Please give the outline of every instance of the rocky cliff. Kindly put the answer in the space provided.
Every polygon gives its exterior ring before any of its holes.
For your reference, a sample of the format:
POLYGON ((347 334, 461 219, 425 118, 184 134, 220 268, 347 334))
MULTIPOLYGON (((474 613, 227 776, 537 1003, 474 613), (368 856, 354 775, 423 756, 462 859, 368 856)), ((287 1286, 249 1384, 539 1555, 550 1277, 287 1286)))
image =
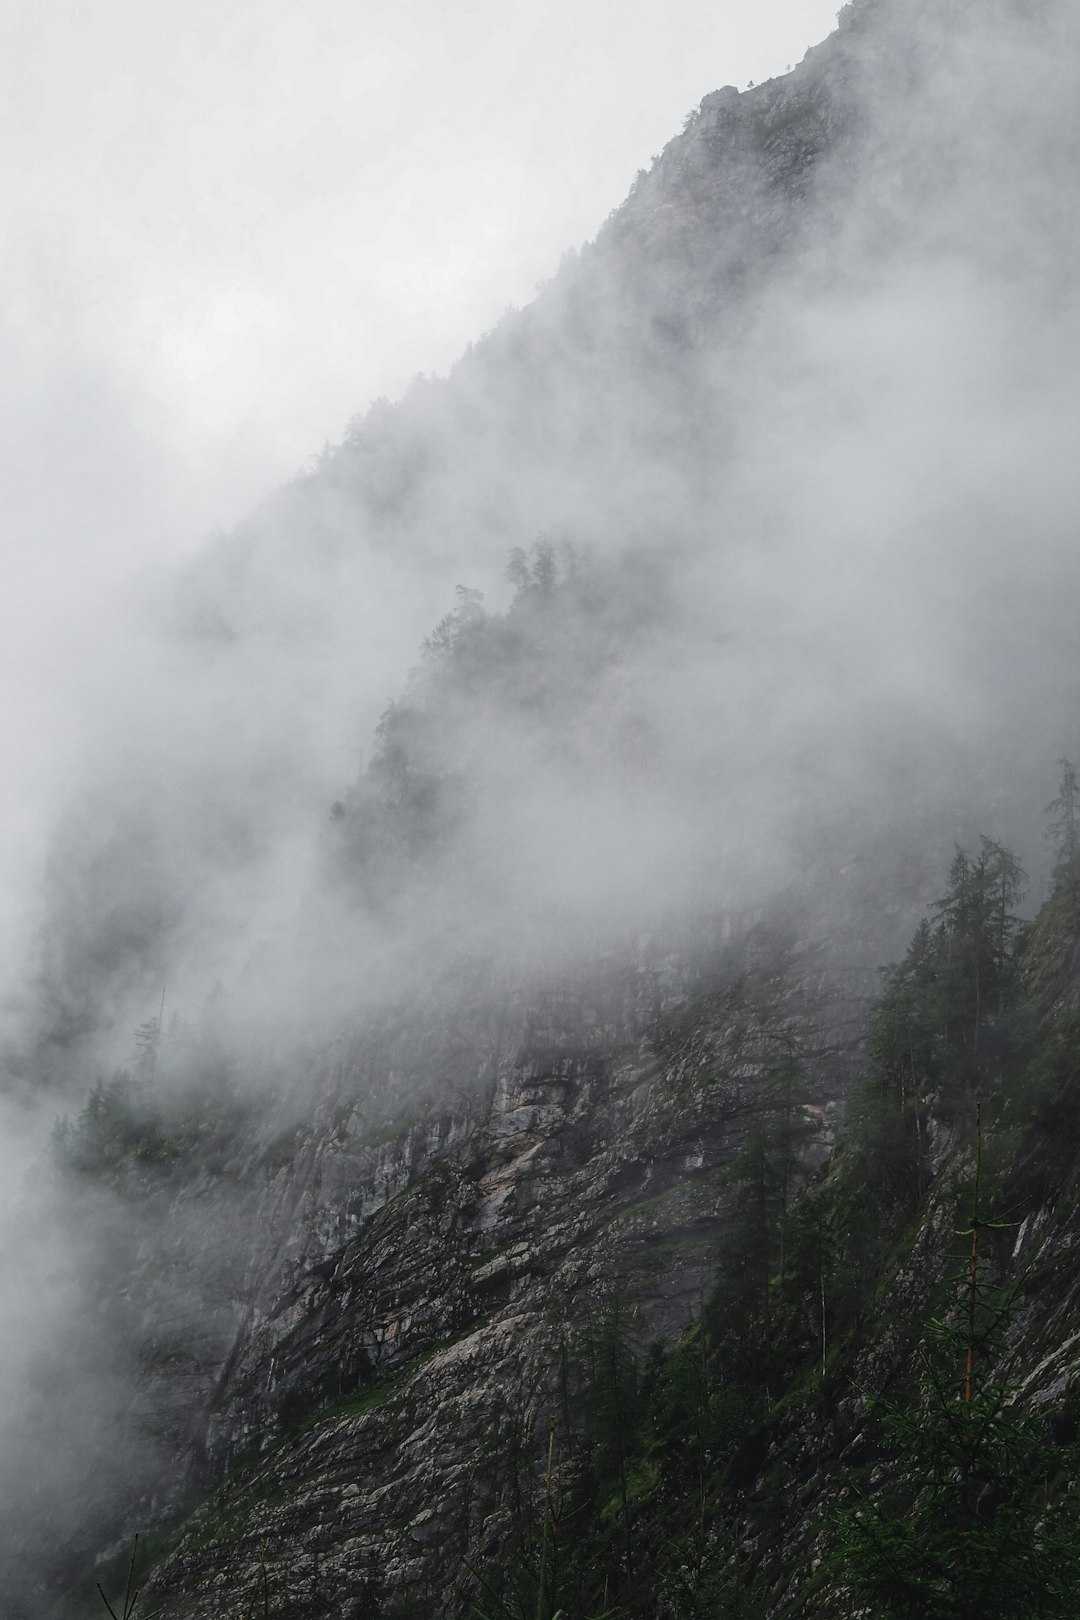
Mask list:
MULTIPOLYGON (((150 1588, 167 1612, 191 1616, 244 1610, 264 1542, 280 1613, 301 1613, 315 1595, 339 1613, 365 1613, 374 1570, 388 1594, 460 1581, 463 1555, 484 1541, 484 1518, 498 1507, 483 1466, 497 1456, 508 1424, 530 1432, 552 1391, 553 1346, 613 1296, 635 1301, 648 1335, 676 1340, 697 1315, 733 1194, 731 1172, 786 1040, 797 1040, 807 1069, 801 1151, 809 1164, 825 1156, 859 1047, 860 1014, 804 919, 776 919, 689 961, 648 944, 526 995, 486 979, 343 1040, 314 1065, 311 1113, 269 1145, 252 1145, 178 1194, 229 1220, 233 1340, 207 1338, 204 1299, 193 1339, 176 1319, 157 1320, 148 1277, 170 1256, 211 1288, 214 1269, 198 1237, 181 1256, 166 1239, 136 1261, 136 1282, 150 1294, 142 1350, 157 1413, 187 1406, 177 1430, 192 1473, 183 1483, 175 1472, 157 1488, 182 1506, 192 1485, 206 1494, 150 1588)), ((126 1169, 147 1193, 148 1174, 136 1155, 126 1169)))
POLYGON ((13 1090, 53 1087, 57 1110, 46 1207, 81 1279, 76 1332, 54 1331, 18 1416, 15 1474, 70 1435, 77 1460, 14 1497, 7 1528, 14 1614, 75 1617, 121 1589, 129 1537, 140 1529, 140 1611, 189 1620, 226 1616, 781 1616, 861 1613, 836 1548, 853 1491, 910 1507, 918 1487, 881 1438, 868 1394, 909 1399, 926 1318, 950 1313, 949 1259, 974 1170, 976 1099, 986 1104, 986 1175, 998 1221, 984 1263, 1020 1288, 993 1359, 1015 1402, 1065 1442, 1073 1419, 1075 913, 1070 853, 1043 854, 1040 787, 1075 726, 1075 296, 1068 283, 1078 156, 1070 103, 1076 31, 1062 6, 861 3, 796 70, 756 90, 711 92, 588 247, 439 381, 366 412, 322 462, 189 569, 156 607, 154 663, 58 840, 30 1031, 10 1065, 13 1090), (430 628, 413 674, 363 663, 399 611, 400 639, 430 628), (956 840, 979 907, 998 882, 992 920, 941 898, 956 840), (1005 837, 1031 868, 1039 921, 1020 929, 1005 837), (925 913, 924 951, 881 982, 925 913), (134 1065, 106 1074, 141 1018, 134 1065))
MULTIPOLYGON (((308 1079, 316 1106, 283 1133, 280 1118, 247 1125, 233 1158, 211 1167, 201 1146, 164 1191, 138 1148, 112 1169, 136 1200, 165 1197, 173 1224, 193 1200, 210 1219, 143 1244, 128 1281, 142 1300, 143 1411, 172 1414, 171 1464, 128 1511, 157 1561, 141 1599, 162 1615, 354 1615, 516 1613, 506 1550, 552 1506, 550 1435, 558 1437, 557 1490, 569 1492, 588 1452, 590 1334, 624 1312, 631 1356, 654 1356, 654 1385, 637 1381, 623 1421, 631 1434, 708 1336, 713 1433, 702 1478, 701 1577, 692 1605, 685 1589, 695 1494, 691 1443, 682 1431, 671 1476, 661 1425, 651 1468, 635 1460, 628 1510, 642 1561, 628 1583, 615 1550, 611 1594, 622 1613, 713 1612, 843 1616, 856 1612, 837 1559, 838 1515, 857 1492, 886 1488, 897 1472, 871 1411, 871 1397, 908 1391, 930 1317, 959 1298, 950 1279, 973 1192, 975 1100, 947 1082, 888 1124, 872 1112, 889 1084, 882 1057, 866 1056, 867 996, 853 1004, 848 980, 803 916, 772 916, 688 959, 647 944, 524 996, 484 977, 354 1035, 320 1057, 308 1079), (764 1256, 771 1343, 746 1288, 756 1229, 755 1155, 763 1144, 791 1178, 791 1207, 763 1180, 760 1222, 789 1235, 764 1256), (186 1324, 154 1304, 154 1279, 169 1261, 197 1279, 202 1299, 186 1324), (859 1104, 878 1123, 849 1125, 835 1156, 842 1103, 860 1072, 870 1074, 859 1104), (225 1246, 211 1227, 229 1220, 225 1246)), ((1073 1319, 1079 1274, 1074 1023, 1075 903, 1060 889, 1018 945, 1027 1023, 1013 1055, 982 1069, 984 1264, 1016 1293, 993 1365, 1068 1454, 1080 1362, 1073 1319)), ((121 1582, 125 1556, 96 1570, 121 1582)))

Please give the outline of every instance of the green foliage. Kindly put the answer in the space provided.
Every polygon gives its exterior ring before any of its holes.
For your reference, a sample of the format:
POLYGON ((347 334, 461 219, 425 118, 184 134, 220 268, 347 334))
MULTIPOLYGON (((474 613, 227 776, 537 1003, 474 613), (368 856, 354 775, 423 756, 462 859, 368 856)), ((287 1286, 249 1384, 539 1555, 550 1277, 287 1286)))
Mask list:
POLYGON ((920 924, 901 963, 884 971, 884 990, 870 1020, 867 1038, 867 1052, 877 1071, 880 1097, 897 1116, 916 1115, 922 1099, 937 1082, 939 1073, 941 1009, 937 992, 944 952, 940 931, 936 936, 926 918, 920 924))
MULTIPOLYGON (((1030 1062, 1024 1072, 1022 1089, 1025 1121, 1050 1129, 1072 1119, 1075 1101, 1080 1098, 1080 1011, 1073 1010, 1063 1014, 1039 1034, 1030 1062)), ((1075 1139, 1070 1131, 1070 1144, 1075 1139)))
POLYGON ((220 1165, 241 1139, 250 1119, 251 1105, 235 1089, 221 1069, 179 1081, 171 1091, 158 1091, 120 1070, 108 1081, 98 1079, 78 1116, 57 1120, 50 1135, 54 1161, 64 1172, 91 1178, 115 1178, 136 1173, 163 1173, 196 1161, 204 1165, 220 1165))
POLYGON ((1025 876, 1016 858, 1000 844, 983 837, 976 856, 958 848, 949 870, 947 890, 937 906, 937 921, 922 920, 901 962, 883 971, 883 991, 872 1012, 866 1036, 870 1073, 849 1107, 846 1128, 846 1151, 861 1164, 862 1178, 877 1187, 886 1225, 895 1226, 915 1209, 927 1183, 926 1144, 931 1115, 947 1119, 966 1111, 973 1096, 1020 1073, 1031 1049, 1032 1025, 1019 971, 1021 931, 1014 909, 1023 893, 1025 876))
POLYGON ((929 1322, 921 1354, 921 1378, 916 1398, 906 1406, 881 1399, 873 1404, 890 1472, 886 1487, 839 1517, 840 1560, 857 1597, 873 1604, 875 1616, 905 1620, 1066 1620, 1073 1616, 1080 1583, 1080 1537, 1075 1524, 1080 1499, 1073 1451, 1052 1444, 1043 1419, 1025 1414, 1016 1406, 1017 1386, 1008 1356, 1003 1374, 990 1371, 1001 1357, 1010 1301, 987 1283, 977 1240, 988 1225, 978 1217, 978 1168, 972 1226, 961 1235, 971 1240, 971 1251, 956 1284, 954 1316, 929 1322))
MULTIPOLYGON (((105 1609, 112 1620, 134 1620, 140 1592, 135 1585, 136 1568, 139 1550, 140 1535, 136 1534, 133 1540, 127 1566, 125 1586, 122 1598, 118 1598, 115 1606, 110 1601, 100 1583, 96 1585, 96 1590, 105 1609)), ((139 1620, 153 1620, 153 1616, 141 1610, 139 1620)))
POLYGON ((765 1050, 745 1145, 731 1168, 732 1203, 731 1231, 721 1259, 716 1297, 723 1299, 723 1313, 729 1323, 739 1322, 738 1331, 722 1333, 717 1322, 713 1330, 733 1366, 776 1368, 777 1324, 784 1311, 789 1282, 792 1210, 807 1173, 803 1151, 809 1131, 802 1057, 794 1032, 785 1029, 764 1035, 765 1050))
MULTIPOLYGON (((949 1184, 927 1144, 953 1143, 953 1167, 970 1149, 971 1094, 992 1099, 1000 1159, 1008 1166, 1023 1131, 1041 1130, 1070 1165, 1080 1125, 1080 1013, 1039 1021, 1031 1010, 1034 983, 1057 986, 1080 938, 1080 918, 1061 881, 1030 931, 1015 916, 1023 875, 1009 851, 985 838, 975 856, 958 849, 936 915, 920 924, 903 959, 887 971, 867 1025, 867 1077, 850 1105, 836 1154, 817 1176, 806 1170, 804 1056, 792 1032, 752 1013, 735 993, 668 1025, 666 1106, 687 1109, 721 1087, 736 1111, 752 1095, 742 1151, 724 1188, 731 1216, 698 1317, 676 1344, 647 1343, 636 1313, 618 1292, 551 1343, 551 1378, 507 1401, 463 1485, 463 1526, 430 1552, 422 1580, 389 1601, 401 1619, 454 1611, 478 1620, 623 1620, 660 1613, 670 1620, 758 1620, 767 1613, 809 1615, 839 1600, 876 1620, 1060 1620, 1075 1613, 1080 1572, 1075 1459, 1018 1400, 1017 1371, 1004 1352, 1008 1302, 986 1279, 995 1235, 974 1197, 966 1269, 925 1331, 912 1300, 941 1298, 940 1267, 926 1264, 949 1184), (869 1345, 896 1368, 921 1339, 917 1386, 871 1405, 877 1451, 862 1469, 834 1460, 851 1437, 851 1370, 869 1345), (864 1491, 843 1515, 807 1530, 806 1502, 831 1480, 864 1491), (825 1559, 810 1573, 810 1547, 825 1559)), ((97 1090, 78 1126, 83 1150, 108 1163, 131 1152, 143 1128, 125 1085, 97 1090)), ((474 603, 430 650, 457 681, 496 628, 474 603)), ((311 1424, 371 1410, 398 1394, 392 1379, 319 1412, 311 1424)), ((540 610, 530 568, 516 623, 540 610)), ((1047 1195, 1068 1173, 1045 1151, 1047 1195)), ((1016 1171, 1002 1201, 1018 1197, 1016 1171)), ((249 1517, 228 1532, 253 1534, 249 1517)))
POLYGON ((1052 1010, 1057 1002, 1071 999, 1080 978, 1080 874, 1066 874, 1059 877, 1023 940, 1018 962, 1021 986, 1030 1004, 1043 1013, 1052 1010))
POLYGON ((590 717, 590 704, 630 638, 638 638, 661 622, 668 594, 644 563, 624 559, 617 572, 584 565, 571 544, 540 537, 529 550, 513 550, 507 573, 516 590, 510 607, 503 613, 486 612, 479 592, 458 586, 456 604, 426 639, 404 696, 387 708, 378 726, 373 758, 355 783, 330 809, 334 854, 341 874, 370 904, 390 905, 409 875, 450 855, 492 768, 492 732, 519 731, 545 748, 573 749, 592 723, 604 727, 603 748, 636 762, 648 744, 646 728, 637 716, 626 717, 614 735, 609 704, 590 717))
POLYGON ((1049 836, 1053 857, 1053 874, 1055 883, 1066 883, 1075 888, 1080 882, 1080 777, 1074 764, 1063 757, 1058 763, 1060 772, 1058 792, 1054 800, 1047 806, 1046 813, 1049 818, 1049 836))
POLYGON ((555 1616, 620 1617, 646 1613, 662 1592, 667 1611, 682 1620, 756 1615, 752 1599, 728 1539, 717 1527, 721 1505, 728 1493, 727 1465, 760 1417, 760 1410, 724 1373, 704 1322, 698 1322, 674 1348, 655 1342, 642 1350, 634 1312, 615 1294, 572 1342, 561 1343, 543 1469, 538 1471, 530 1421, 509 1419, 498 1437, 499 1478, 492 1484, 506 1522, 499 1555, 468 1557, 474 1615, 483 1620, 555 1620, 555 1616))
MULTIPOLYGON (((521 547, 514 547, 510 552, 505 576, 515 589, 515 606, 527 600, 542 601, 553 596, 560 583, 555 546, 547 535, 540 535, 532 547, 531 556, 521 547)), ((563 547, 565 562, 564 579, 575 577, 578 565, 573 548, 563 547)))
POLYGON ((934 978, 934 1000, 941 1028, 942 1081, 953 1089, 961 1085, 972 1095, 985 1074, 999 1069, 1009 1050, 1008 1013, 1016 983, 1013 949, 1020 921, 1013 910, 1024 893, 1026 877, 1017 859, 1001 845, 984 837, 977 857, 958 849, 950 869, 948 890, 937 906, 940 919, 934 978))

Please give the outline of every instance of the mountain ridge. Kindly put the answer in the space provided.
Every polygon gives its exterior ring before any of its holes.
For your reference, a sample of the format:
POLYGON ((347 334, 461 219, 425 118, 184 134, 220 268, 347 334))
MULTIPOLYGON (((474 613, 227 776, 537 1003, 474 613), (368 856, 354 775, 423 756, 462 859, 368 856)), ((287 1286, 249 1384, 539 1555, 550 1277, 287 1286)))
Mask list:
MULTIPOLYGON (((1039 1085, 1069 1109, 1072 1074, 1053 1044, 1068 1007, 1076 930, 1041 852, 1040 805, 1075 729, 1072 311, 1062 279, 1072 224, 1049 206, 1077 176, 1075 139, 1063 122, 1072 36, 1061 9, 864 3, 790 75, 746 92, 712 92, 576 262, 437 381, 367 413, 317 466, 160 593, 140 656, 116 670, 122 717, 90 735, 57 859, 24 1078, 72 1099, 37 1216, 73 1256, 74 1348, 42 1333, 57 1397, 38 1376, 10 1452, 28 1471, 64 1431, 72 1472, 15 1507, 10 1535, 23 1615, 71 1614, 81 1598, 44 1596, 140 1523, 158 1527, 146 1600, 177 1620, 246 1612, 506 1616, 538 1555, 524 1521, 544 1519, 545 1420, 602 1461, 565 1472, 599 1558, 627 1614, 706 1613, 704 1595, 673 1597, 658 1480, 682 1503, 679 1458, 640 1424, 676 1422, 665 1389, 756 1279, 793 1336, 770 1347, 784 1391, 724 1372, 745 1412, 718 1408, 729 1474, 699 1497, 714 1576, 740 1614, 851 1613, 812 1569, 850 1459, 872 1456, 864 1408, 842 1379, 889 1383, 930 1304, 971 1152, 960 1091, 904 1098, 851 1179, 832 1155, 844 1108, 875 1064, 865 1020, 921 914, 934 914, 951 847, 1016 846, 1051 905, 1034 928, 1060 1001, 1043 1007, 1030 1118, 997 1071, 986 1077, 1047 1155, 1039 1085), (875 1265, 904 1308, 854 1325, 813 1384, 827 1307, 786 1289, 790 1242, 810 1265, 813 1214, 873 1223, 874 1176, 903 1233, 853 1262, 864 1319, 875 1265), (594 1365, 604 1346, 641 1393, 615 1496, 594 1365), (631 1547, 610 1551, 632 1520, 664 1581, 646 1590, 631 1547), (804 1494, 790 1535, 777 1528, 792 1479, 804 1494), (138 1026, 136 1063, 107 1075, 138 1026), (758 1198, 769 1236, 747 1224, 758 1198)), ((1072 1287, 1052 1208, 1072 1198, 1072 1166, 1049 1159, 1025 1236, 1072 1287)), ((1034 1299, 1027 1327, 1070 1385, 1061 1302, 1034 1299)))

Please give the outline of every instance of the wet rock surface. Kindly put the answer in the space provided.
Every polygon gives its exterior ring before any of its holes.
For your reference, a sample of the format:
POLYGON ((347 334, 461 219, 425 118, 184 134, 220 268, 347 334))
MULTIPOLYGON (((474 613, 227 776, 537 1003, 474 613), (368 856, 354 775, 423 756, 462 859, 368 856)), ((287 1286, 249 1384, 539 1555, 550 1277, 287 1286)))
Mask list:
MULTIPOLYGON (((603 978, 561 982, 529 997, 508 997, 474 1013, 469 1064, 475 1082, 450 1111, 419 1102, 422 1115, 374 1143, 349 1092, 350 1076, 364 1074, 364 1118, 370 1117, 372 1071, 359 1038, 330 1061, 316 1123, 300 1133, 294 1158, 271 1172, 251 1246, 242 1319, 210 1395, 188 1413, 194 1457, 188 1480, 204 1497, 146 1592, 165 1615, 198 1617, 245 1611, 262 1551, 281 1602, 327 1601, 333 1614, 363 1614, 375 1576, 390 1593, 457 1568, 464 1546, 482 1544, 491 1488, 487 1474, 511 1424, 529 1426, 552 1398, 556 1346, 616 1291, 635 1303, 648 1336, 677 1339, 698 1310, 731 1205, 730 1168, 755 1113, 780 1030, 808 1053, 807 1155, 827 1152, 838 1093, 857 1058, 857 1044, 822 1044, 827 1010, 842 998, 813 940, 758 930, 705 977, 676 962, 622 961, 603 978)), ((417 1031, 384 1048, 389 1091, 417 1031)), ((439 1039, 428 1029, 429 1099, 442 1095, 439 1039)))

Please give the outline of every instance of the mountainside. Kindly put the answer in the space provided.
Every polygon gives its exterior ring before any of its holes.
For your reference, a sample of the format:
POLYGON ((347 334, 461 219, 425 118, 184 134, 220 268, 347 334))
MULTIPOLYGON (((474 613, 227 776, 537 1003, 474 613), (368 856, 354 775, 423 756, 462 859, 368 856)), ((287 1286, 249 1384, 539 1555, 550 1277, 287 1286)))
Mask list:
MULTIPOLYGON (((400 405, 376 404, 322 462, 143 605, 143 621, 88 693, 84 762, 77 762, 51 877, 44 946, 32 992, 42 1038, 33 1063, 63 1076, 97 1031, 114 1061, 120 1034, 143 1020, 168 977, 175 1006, 195 1007, 220 979, 234 986, 265 942, 294 928, 284 999, 316 993, 294 975, 329 929, 352 940, 365 927, 325 892, 314 831, 345 790, 388 698, 400 692, 411 652, 466 585, 502 606, 507 556, 543 537, 594 559, 624 638, 580 670, 615 726, 640 733, 652 748, 649 814, 600 863, 604 891, 638 889, 643 864, 663 896, 706 883, 753 904, 801 868, 805 846, 839 817, 881 826, 903 793, 902 831, 949 803, 949 818, 1018 822, 1029 806, 1006 786, 1065 750, 1074 698, 1070 656, 1073 376, 1072 211, 1060 206, 1075 180, 1068 14, 1039 7, 848 6, 839 31, 787 77, 746 93, 714 92, 586 249, 523 311, 511 314, 442 381, 420 381, 400 405), (320 905, 317 928, 293 920, 320 905)), ((580 887, 574 923, 596 910, 580 825, 607 827, 629 797, 606 757, 554 771, 549 737, 510 714, 488 740, 481 729, 503 698, 493 669, 483 723, 459 713, 444 746, 498 763, 499 833, 517 870, 572 866, 580 887), (551 847, 541 847, 526 790, 541 772, 551 847)), ((336 942, 311 977, 338 981, 336 942)), ((351 1011, 352 983, 332 1012, 351 1011)))
MULTIPOLYGON (((937 968, 921 969, 920 931, 867 1026, 837 999, 835 962, 801 917, 768 917, 728 944, 698 942, 698 970, 649 950, 523 998, 470 978, 440 1005, 410 1008, 325 1055, 310 1083, 316 1102, 305 1122, 268 1140, 281 1119, 247 1124, 225 1162, 204 1125, 168 1159, 156 1138, 78 1122, 60 1149, 86 1180, 108 1179, 130 1200, 197 1201, 220 1219, 220 1182, 232 1183, 228 1252, 253 1258, 245 1277, 220 1275, 220 1236, 207 1226, 185 1252, 175 1226, 137 1254, 125 1286, 151 1302, 168 1267, 191 1266, 206 1293, 194 1324, 152 1312, 141 1348, 143 1386, 191 1461, 157 1482, 151 1546, 163 1559, 144 1592, 155 1613, 196 1617, 256 1610, 291 1615, 594 1613, 625 1613, 852 1614, 837 1515, 852 1492, 896 1490, 898 1476, 867 1399, 908 1390, 932 1312, 962 1307, 957 1232, 971 1216, 975 1098, 982 1097, 983 1261, 996 1289, 1013 1291, 1002 1343, 979 1340, 979 1386, 997 1372, 1046 1426, 1058 1473, 1074 1469, 1077 1257, 1075 969, 1080 933, 1075 864, 1063 870, 1050 901, 984 977, 981 1010, 971 1011, 972 982, 948 967, 969 934, 942 900, 937 968), (616 1400, 627 1452, 622 1492, 603 1449, 604 1400, 616 1400), (565 1540, 547 1590, 538 1534, 547 1513, 565 1540), (866 1076, 836 1152, 839 1101, 861 1067, 866 1076), (622 1358, 624 1387, 608 1388, 605 1356, 622 1358), (377 1106, 416 1110, 381 1125, 377 1106), (217 1306, 218 1349, 205 1332, 217 1306)), ((963 1375, 959 1352, 944 1367, 950 1387, 963 1375)), ((122 1585, 124 1553, 106 1572, 122 1585)))
MULTIPOLYGON (((139 1529, 140 1612, 189 1620, 236 1615, 563 1617, 934 1613, 971 1522, 1047 1538, 983 1456, 964 1476, 961 1528, 919 1593, 896 1596, 876 1563, 912 1560, 858 1516, 919 1522, 920 1471, 917 1349, 953 1394, 957 1344, 973 1353, 963 1414, 1001 1382, 987 1432, 1047 1507, 1072 1502, 1077 952, 1076 630, 1077 390, 1075 19, 1064 5, 861 0, 795 71, 753 90, 711 92, 589 245, 440 380, 371 407, 314 467, 142 603, 112 663, 88 681, 85 745, 56 834, 38 956, 19 990, 3 1092, 31 1146, 2 1270, 14 1325, 0 1421, 3 1556, 11 1614, 33 1620, 121 1609, 128 1546, 139 1529), (950 1252, 993 1216, 968 1284, 950 1282, 950 1252)), ((1037 1579, 999 1537, 1000 1599, 1022 1613, 1037 1579)), ((969 1590, 954 1615, 1000 1612, 969 1590)))

